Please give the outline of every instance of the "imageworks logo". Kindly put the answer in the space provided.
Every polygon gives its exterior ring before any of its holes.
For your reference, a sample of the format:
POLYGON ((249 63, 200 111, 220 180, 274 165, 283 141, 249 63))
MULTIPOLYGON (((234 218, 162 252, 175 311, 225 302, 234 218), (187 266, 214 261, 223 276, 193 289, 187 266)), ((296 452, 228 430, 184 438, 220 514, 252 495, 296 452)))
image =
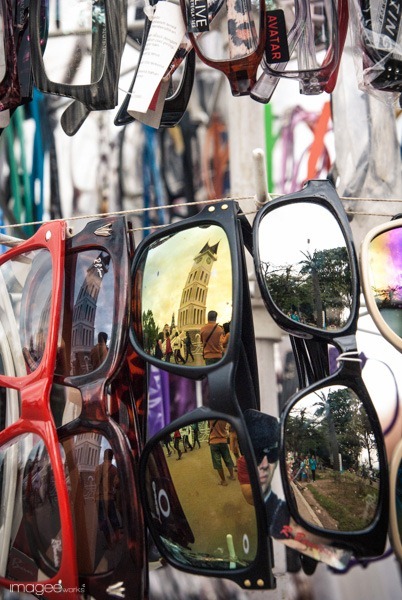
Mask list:
POLYGON ((74 592, 83 594, 85 591, 85 585, 79 588, 64 588, 60 579, 56 584, 45 583, 43 584, 39 582, 34 584, 30 583, 27 584, 21 583, 10 584, 10 592, 33 594, 36 596, 40 597, 46 594, 53 593, 69 593, 74 592))

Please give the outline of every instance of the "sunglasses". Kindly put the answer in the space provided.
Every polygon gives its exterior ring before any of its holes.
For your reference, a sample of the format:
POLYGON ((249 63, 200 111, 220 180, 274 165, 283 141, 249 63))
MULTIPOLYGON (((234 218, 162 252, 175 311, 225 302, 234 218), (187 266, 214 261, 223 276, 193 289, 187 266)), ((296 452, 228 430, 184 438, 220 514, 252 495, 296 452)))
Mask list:
POLYGON ((181 0, 182 15, 187 27, 187 34, 196 53, 202 62, 213 68, 220 70, 228 79, 233 96, 248 95, 256 80, 256 74, 264 52, 266 20, 265 15, 265 2, 261 1, 255 5, 250 2, 245 2, 241 5, 233 0, 228 0, 222 3, 215 0, 210 1, 202 11, 202 18, 194 8, 195 4, 190 0, 181 0), (215 37, 216 43, 211 43, 211 34, 215 37), (199 31, 203 31, 203 35, 198 35, 199 31))
POLYGON ((49 395, 56 357, 58 328, 62 301, 65 231, 65 222, 57 221, 42 226, 31 238, 0 256, 0 275, 3 282, 1 300, 1 327, 4 334, 1 348, 5 350, 0 379, 6 410, 0 433, 0 489, 2 541, 0 585, 14 591, 21 591, 16 582, 23 583, 23 590, 53 598, 59 597, 61 590, 69 598, 77 598, 78 583, 75 553, 75 540, 69 501, 69 478, 66 472, 66 457, 59 443, 49 404, 49 395), (40 286, 36 285, 39 276, 40 286))
MULTIPOLYGON (((124 433, 125 419, 133 409, 116 382, 112 395, 108 394, 108 386, 116 375, 124 356, 129 315, 129 252, 126 220, 120 216, 89 222, 83 230, 66 241, 64 303, 61 308, 61 319, 56 363, 53 376, 52 409, 57 426, 57 436, 65 457, 65 469, 69 484, 69 499, 76 541, 77 564, 80 583, 87 593, 100 598, 105 598, 112 593, 126 591, 132 598, 141 598, 145 583, 143 578, 145 555, 142 541, 145 535, 138 493, 137 476, 138 435, 133 427, 131 441, 124 433), (112 410, 116 419, 110 416, 112 410)), ((30 531, 33 542, 33 557, 37 560, 35 548, 38 532, 30 531)), ((42 287, 43 270, 33 284, 42 287)), ((127 426, 135 426, 133 419, 127 426)))
POLYGON ((282 412, 280 463, 286 498, 292 515, 306 530, 332 540, 332 544, 351 550, 357 556, 379 556, 384 550, 387 529, 389 489, 387 463, 382 432, 376 412, 362 378, 355 337, 358 316, 359 282, 357 260, 347 216, 333 186, 327 181, 309 181, 302 191, 274 200, 262 208, 255 221, 255 266, 260 289, 269 312, 281 328, 294 335, 318 339, 332 344, 339 350, 338 371, 309 386, 291 399, 282 412), (314 502, 310 502, 311 513, 303 515, 300 500, 303 491, 290 474, 290 466, 296 458, 312 454, 321 466, 320 477, 323 483, 314 502), (323 520, 314 508, 322 503, 331 498, 337 510, 329 510, 331 519, 323 520), (286 226, 291 242, 285 246, 277 239, 282 227, 286 226))

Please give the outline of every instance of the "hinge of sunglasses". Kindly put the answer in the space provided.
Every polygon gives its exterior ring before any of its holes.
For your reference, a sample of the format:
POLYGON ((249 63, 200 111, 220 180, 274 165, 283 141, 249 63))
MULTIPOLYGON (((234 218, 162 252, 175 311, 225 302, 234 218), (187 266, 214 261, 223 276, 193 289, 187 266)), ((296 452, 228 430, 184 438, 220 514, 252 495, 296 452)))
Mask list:
POLYGON ((336 358, 336 362, 338 363, 342 361, 346 361, 357 362, 362 363, 362 359, 357 355, 359 354, 357 350, 353 350, 351 351, 343 352, 336 358))
MULTIPOLYGON (((25 241, 24 239, 11 236, 4 234, 0 234, 0 245, 2 245, 10 247, 10 248, 15 247, 19 245, 25 241)), ((66 237, 68 238, 73 236, 73 227, 71 226, 67 226, 66 229, 66 237)))
POLYGON ((256 192, 255 199, 255 203, 258 209, 263 206, 272 199, 269 193, 267 183, 267 171, 264 151, 260 148, 255 148, 252 153, 254 168, 255 184, 256 192))

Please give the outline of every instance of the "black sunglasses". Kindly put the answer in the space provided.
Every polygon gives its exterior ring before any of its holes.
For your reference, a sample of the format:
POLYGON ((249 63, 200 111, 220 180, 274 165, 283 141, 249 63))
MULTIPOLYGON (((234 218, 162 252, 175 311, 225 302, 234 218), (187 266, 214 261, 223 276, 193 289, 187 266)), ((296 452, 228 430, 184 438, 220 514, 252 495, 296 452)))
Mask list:
POLYGON ((339 351, 339 368, 334 374, 314 383, 293 397, 281 415, 282 425, 280 463, 287 501, 294 519, 309 531, 331 539, 333 544, 353 551, 356 556, 379 556, 384 550, 387 534, 389 485, 387 462, 380 423, 362 378, 355 336, 357 325, 360 287, 356 254, 346 214, 333 186, 327 181, 309 181, 302 191, 272 201, 259 212, 254 224, 255 264, 259 286, 268 310, 279 325, 293 335, 332 343, 339 351), (295 460, 312 454, 320 466, 319 470, 321 499, 310 502, 313 513, 303 514, 299 499, 306 485, 293 476, 291 467, 295 460), (323 507, 321 502, 326 504, 330 519, 320 519, 313 506, 323 507), (290 233, 286 246, 280 242, 278 235, 285 226, 290 233), (345 510, 346 501, 351 503, 345 510), (331 498, 333 507, 329 508, 331 498))

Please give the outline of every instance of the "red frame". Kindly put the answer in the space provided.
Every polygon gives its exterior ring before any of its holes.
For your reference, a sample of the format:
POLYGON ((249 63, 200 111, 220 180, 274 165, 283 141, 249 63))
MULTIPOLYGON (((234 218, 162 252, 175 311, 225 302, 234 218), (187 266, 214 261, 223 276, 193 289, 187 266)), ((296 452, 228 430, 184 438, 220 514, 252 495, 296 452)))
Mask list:
MULTIPOLYGON (((66 225, 64 221, 55 221, 44 225, 28 240, 8 251, 0 257, 0 266, 25 252, 45 248, 50 251, 52 262, 52 292, 48 336, 42 359, 36 370, 22 377, 0 376, 0 386, 20 391, 21 405, 21 413, 19 419, 0 432, 0 447, 21 435, 32 433, 37 434, 44 442, 50 458, 55 480, 60 517, 62 548, 60 567, 55 575, 42 581, 22 581, 25 586, 49 585, 60 586, 60 580, 66 591, 62 592, 63 598, 74 600, 81 597, 78 591, 78 576, 75 555, 75 541, 68 493, 57 433, 49 405, 49 396, 52 383, 56 356, 64 276, 64 245, 66 225)), ((60 600, 61 591, 45 591, 48 599, 60 600)), ((14 585, 19 582, 0 577, 0 585, 9 589, 10 585, 14 585)))

